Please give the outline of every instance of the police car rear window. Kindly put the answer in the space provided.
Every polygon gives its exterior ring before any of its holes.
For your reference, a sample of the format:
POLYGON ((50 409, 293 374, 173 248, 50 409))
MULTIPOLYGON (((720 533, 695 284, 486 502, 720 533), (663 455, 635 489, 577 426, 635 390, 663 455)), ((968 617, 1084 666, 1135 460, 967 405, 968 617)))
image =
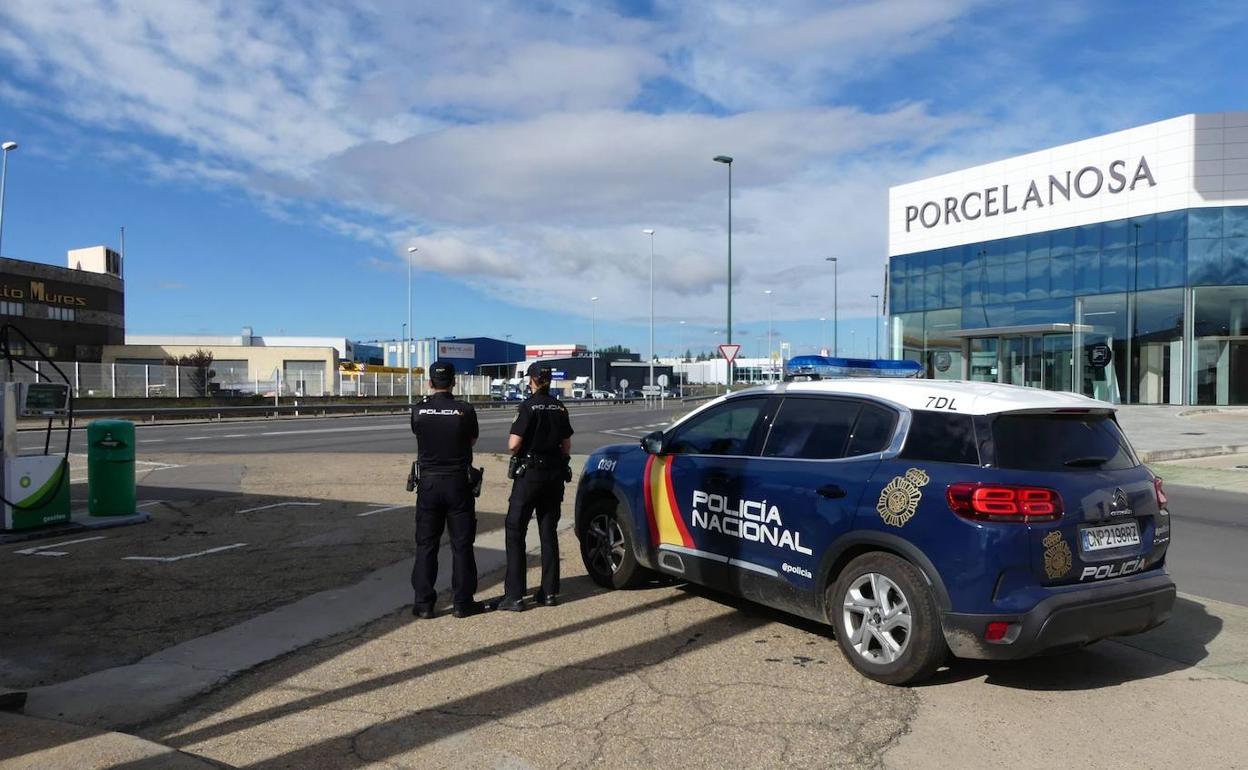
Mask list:
POLYGON ((996 466, 1007 469, 1045 471, 1094 470, 1122 470, 1136 467, 1139 462, 1115 421, 1107 414, 1003 414, 994 419, 992 429, 996 466))
POLYGON ((968 415, 919 410, 912 412, 912 420, 900 458, 907 459, 979 465, 980 461, 975 439, 975 432, 972 417, 968 415))

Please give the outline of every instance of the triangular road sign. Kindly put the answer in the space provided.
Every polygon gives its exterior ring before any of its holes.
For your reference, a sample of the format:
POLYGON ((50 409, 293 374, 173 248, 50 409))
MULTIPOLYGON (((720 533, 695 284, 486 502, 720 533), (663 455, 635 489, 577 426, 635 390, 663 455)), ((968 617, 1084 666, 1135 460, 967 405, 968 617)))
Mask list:
POLYGON ((721 355, 731 364, 735 359, 739 352, 741 345, 737 344, 721 344, 718 348, 721 355))

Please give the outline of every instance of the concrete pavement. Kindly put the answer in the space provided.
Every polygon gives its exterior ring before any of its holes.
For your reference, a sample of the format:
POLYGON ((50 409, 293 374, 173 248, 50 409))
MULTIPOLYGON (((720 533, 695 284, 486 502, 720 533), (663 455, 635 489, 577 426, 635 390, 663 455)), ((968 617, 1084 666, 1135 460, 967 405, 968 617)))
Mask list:
POLYGON ((1149 405, 1145 406, 1121 406, 1118 411, 1118 418, 1126 434, 1145 462, 1158 462, 1248 451, 1248 407, 1220 407, 1216 408, 1149 405))

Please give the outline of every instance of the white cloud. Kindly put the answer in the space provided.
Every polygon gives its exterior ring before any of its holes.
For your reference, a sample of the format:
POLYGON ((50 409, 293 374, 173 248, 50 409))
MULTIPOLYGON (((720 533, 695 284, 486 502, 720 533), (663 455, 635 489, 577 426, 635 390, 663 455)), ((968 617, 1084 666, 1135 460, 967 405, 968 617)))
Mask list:
POLYGON ((355 4, 46 0, 9 0, 0 7, 0 58, 15 76, 0 85, 4 106, 55 117, 117 138, 105 151, 161 180, 206 180, 219 189, 242 189, 273 216, 309 221, 369 244, 385 244, 400 268, 409 244, 418 245, 413 267, 455 277, 523 307, 583 310, 590 295, 600 295, 600 312, 641 321, 648 306, 649 253, 642 227, 655 227, 657 301, 663 318, 714 323, 724 306, 726 169, 710 156, 733 154, 736 313, 741 320, 766 318, 761 291, 773 288, 776 318, 812 318, 829 312, 831 288, 829 255, 839 256, 841 313, 867 313, 883 276, 887 186, 1084 134, 1149 112, 1149 106, 1102 109, 1109 81, 1089 72, 1077 83, 1046 84, 1042 72, 1013 66, 1046 56, 1044 29, 1089 23, 1081 6, 1054 5, 1050 25, 1015 19, 1011 28, 1037 31, 949 65, 961 98, 932 93, 925 101, 884 99, 868 108, 843 101, 848 85, 971 31, 990 38, 975 14, 981 0, 781 1, 659 2, 650 17, 631 17, 588 1, 419 3, 378 0, 355 4))

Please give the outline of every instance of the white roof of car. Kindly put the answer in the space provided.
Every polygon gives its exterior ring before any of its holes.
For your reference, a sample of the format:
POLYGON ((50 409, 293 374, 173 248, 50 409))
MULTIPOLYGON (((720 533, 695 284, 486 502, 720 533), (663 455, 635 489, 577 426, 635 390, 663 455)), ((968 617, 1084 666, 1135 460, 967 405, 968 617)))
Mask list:
POLYGON ((1037 388, 971 381, 881 378, 844 378, 806 382, 795 382, 750 389, 739 393, 776 391, 779 387, 792 394, 856 395, 882 399, 913 410, 928 410, 978 415, 1018 411, 1034 411, 1083 410, 1112 411, 1117 408, 1112 404, 1072 393, 1042 390, 1037 388))

